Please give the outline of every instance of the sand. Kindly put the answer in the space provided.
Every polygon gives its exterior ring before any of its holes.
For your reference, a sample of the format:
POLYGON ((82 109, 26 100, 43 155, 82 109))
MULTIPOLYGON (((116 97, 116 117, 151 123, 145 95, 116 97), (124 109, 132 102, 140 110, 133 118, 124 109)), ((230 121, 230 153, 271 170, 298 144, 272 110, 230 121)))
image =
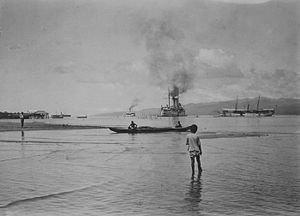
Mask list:
POLYGON ((268 133, 260 132, 235 132, 222 131, 218 132, 200 132, 199 135, 201 139, 208 139, 225 138, 230 138, 247 137, 253 137, 253 136, 257 137, 264 136, 268 136, 268 133))
MULTIPOLYGON (((59 124, 50 124, 42 122, 25 122, 23 130, 25 131, 42 130, 65 130, 84 129, 101 129, 106 127, 100 126, 95 126, 79 125, 59 124)), ((18 131, 22 129, 19 122, 0 122, 0 132, 13 131, 18 131)))

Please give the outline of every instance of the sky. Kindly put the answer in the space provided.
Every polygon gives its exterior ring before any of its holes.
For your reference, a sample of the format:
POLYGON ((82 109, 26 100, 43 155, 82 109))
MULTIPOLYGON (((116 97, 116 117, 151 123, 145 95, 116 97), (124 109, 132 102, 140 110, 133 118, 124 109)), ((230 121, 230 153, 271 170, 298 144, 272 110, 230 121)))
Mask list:
POLYGON ((167 103, 168 88, 178 87, 180 91, 180 100, 182 104, 231 100, 237 98, 251 98, 259 96, 274 98, 300 98, 299 84, 300 84, 299 72, 300 53, 298 42, 300 41, 299 22, 300 1, 292 0, 138 0, 0 0, 0 111, 12 111, 45 110, 51 113, 92 114, 116 111, 126 111, 132 106, 134 110, 159 107, 167 103))

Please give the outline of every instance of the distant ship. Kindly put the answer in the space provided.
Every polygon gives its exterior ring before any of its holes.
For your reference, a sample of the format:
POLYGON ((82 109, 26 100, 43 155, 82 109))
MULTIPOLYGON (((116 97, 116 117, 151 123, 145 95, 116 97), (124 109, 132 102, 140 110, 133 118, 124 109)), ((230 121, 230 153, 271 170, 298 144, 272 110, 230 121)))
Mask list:
POLYGON ((58 119, 66 117, 71 117, 71 115, 69 114, 64 114, 61 112, 62 113, 58 114, 51 115, 51 119, 52 118, 58 119))
POLYGON ((127 117, 135 117, 136 115, 137 114, 133 111, 129 110, 130 111, 126 112, 124 116, 127 117))
POLYGON ((62 114, 57 114, 51 115, 51 118, 55 119, 59 119, 64 118, 63 114, 61 113, 62 114))
POLYGON ((270 117, 274 115, 275 113, 275 109, 273 108, 261 109, 259 108, 260 100, 260 96, 259 96, 256 109, 250 110, 249 107, 249 103, 245 114, 245 116, 248 116, 250 115, 254 116, 252 115, 259 117, 270 117))
POLYGON ((77 116, 77 118, 81 118, 82 119, 87 118, 87 115, 79 115, 81 116, 77 116))
POLYGON ((223 108, 221 112, 219 113, 219 117, 243 117, 247 110, 245 109, 238 109, 238 97, 237 97, 235 105, 235 108, 223 108))
POLYGON ((251 110, 249 109, 249 105, 248 103, 247 109, 238 109, 238 97, 236 100, 235 108, 223 108, 221 112, 219 113, 219 117, 269 117, 274 115, 275 114, 275 110, 274 108, 262 109, 259 108, 260 98, 260 96, 259 96, 256 109, 251 110))
POLYGON ((186 116, 185 110, 179 102, 179 89, 176 87, 174 87, 174 89, 172 92, 168 91, 168 104, 165 106, 161 106, 159 117, 173 117, 186 116), (171 99, 173 104, 171 106, 171 99))
POLYGON ((124 112, 124 117, 135 117, 136 115, 136 113, 132 110, 134 106, 135 105, 131 105, 128 109, 128 110, 125 114, 124 112))

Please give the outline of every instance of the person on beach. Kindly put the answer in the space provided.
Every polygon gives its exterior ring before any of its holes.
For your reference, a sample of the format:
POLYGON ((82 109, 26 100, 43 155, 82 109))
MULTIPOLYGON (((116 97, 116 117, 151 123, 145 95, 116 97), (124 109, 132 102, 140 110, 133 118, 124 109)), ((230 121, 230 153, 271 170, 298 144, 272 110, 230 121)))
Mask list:
POLYGON ((24 126, 24 114, 22 111, 21 114, 20 113, 19 117, 21 121, 21 128, 25 127, 24 126))
POLYGON ((201 162, 200 159, 200 155, 202 155, 202 151, 200 138, 199 137, 196 133, 198 128, 197 125, 192 125, 190 131, 191 129, 191 133, 188 134, 186 138, 186 145, 188 146, 187 150, 189 153, 191 161, 192 176, 191 179, 195 178, 194 177, 195 171, 194 165, 195 167, 195 157, 197 162, 198 168, 198 177, 199 179, 202 172, 201 162))
POLYGON ((137 124, 132 121, 131 122, 131 123, 128 127, 128 129, 134 130, 137 129, 137 124))
POLYGON ((175 126, 175 128, 182 128, 182 126, 179 120, 175 126))

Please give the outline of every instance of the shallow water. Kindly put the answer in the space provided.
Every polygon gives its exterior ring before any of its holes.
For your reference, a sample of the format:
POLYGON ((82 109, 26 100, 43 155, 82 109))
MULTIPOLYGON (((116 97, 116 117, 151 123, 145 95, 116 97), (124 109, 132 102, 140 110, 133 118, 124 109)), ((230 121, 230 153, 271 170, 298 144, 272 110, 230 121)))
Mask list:
MULTIPOLYGON (((138 134, 134 135, 112 133, 107 129, 48 131, 24 131, 0 133, 0 215, 195 215, 300 215, 300 133, 300 118, 293 116, 283 116, 267 118, 214 118, 209 116, 197 118, 191 117, 179 118, 183 125, 195 123, 199 126, 199 132, 233 131, 250 132, 268 132, 270 136, 254 137, 202 139, 203 155, 201 159, 204 170, 198 181, 190 181, 190 164, 185 144, 185 133, 138 134)), ((132 119, 120 118, 91 118, 84 120, 73 119, 53 120, 46 121, 55 123, 107 125, 126 125, 132 119)), ((172 126, 178 119, 161 118, 155 119, 137 119, 133 120, 140 125, 161 126, 172 126)))

